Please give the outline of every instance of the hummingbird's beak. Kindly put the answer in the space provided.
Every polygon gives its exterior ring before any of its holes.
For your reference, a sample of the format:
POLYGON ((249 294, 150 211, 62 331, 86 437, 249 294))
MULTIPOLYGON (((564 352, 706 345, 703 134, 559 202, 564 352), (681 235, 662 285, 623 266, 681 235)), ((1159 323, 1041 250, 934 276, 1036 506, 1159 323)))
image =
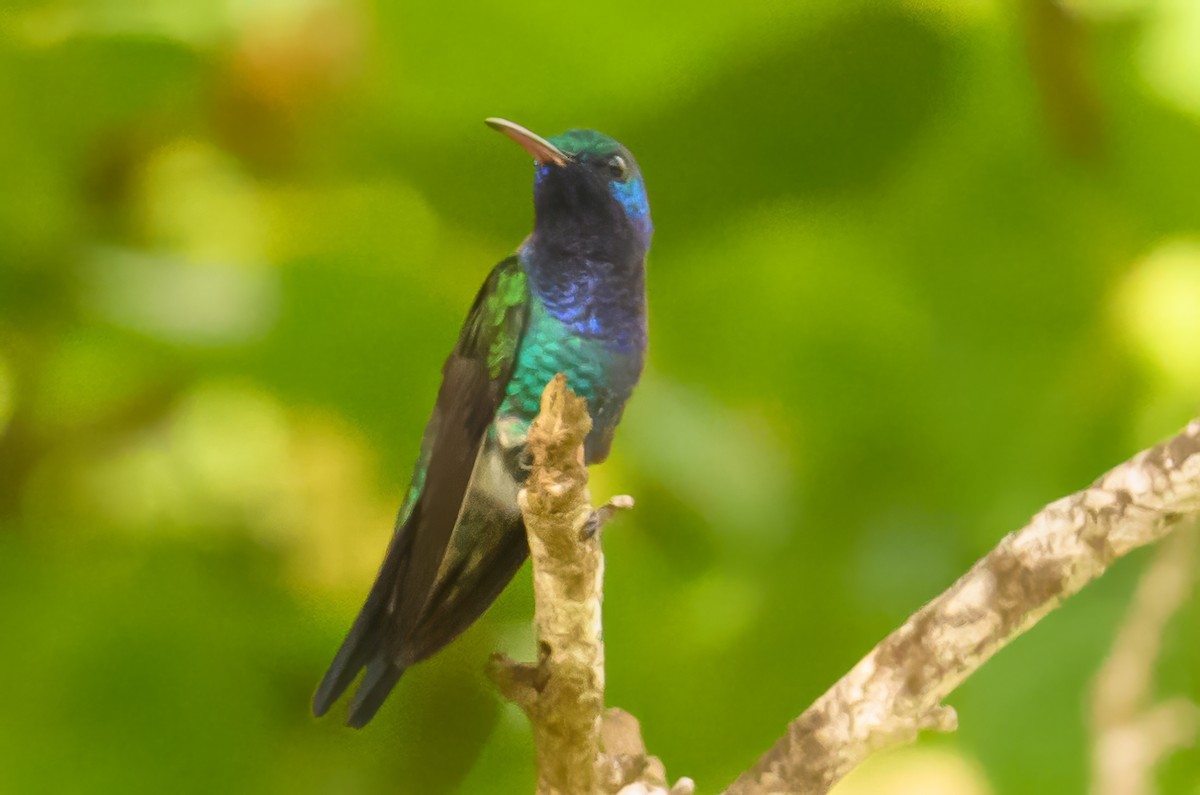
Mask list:
POLYGON ((525 128, 519 125, 501 118, 489 118, 484 121, 489 126, 503 133, 522 146, 525 150, 531 154, 537 163, 542 164, 551 163, 560 166, 565 165, 572 159, 548 141, 525 128))

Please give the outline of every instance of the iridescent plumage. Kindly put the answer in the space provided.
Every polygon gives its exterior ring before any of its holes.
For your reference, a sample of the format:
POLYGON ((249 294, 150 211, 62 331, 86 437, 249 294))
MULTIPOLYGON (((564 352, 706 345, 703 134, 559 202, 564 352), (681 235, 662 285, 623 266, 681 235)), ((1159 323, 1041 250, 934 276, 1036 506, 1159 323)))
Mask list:
POLYGON ((491 122, 535 155, 535 229, 515 254, 497 265, 479 293, 443 371, 443 382, 425 435, 411 485, 379 573, 363 607, 313 698, 314 713, 323 715, 364 668, 365 673, 351 706, 348 724, 358 727, 370 720, 407 667, 432 655, 473 623, 501 592, 528 554, 516 494, 525 477, 524 440, 546 383, 559 371, 566 374, 571 389, 587 399, 594 424, 584 448, 589 463, 605 459, 622 412, 641 371, 646 343, 644 261, 653 231, 643 181, 631 154, 611 138, 590 130, 573 130, 546 141, 508 122, 491 122))

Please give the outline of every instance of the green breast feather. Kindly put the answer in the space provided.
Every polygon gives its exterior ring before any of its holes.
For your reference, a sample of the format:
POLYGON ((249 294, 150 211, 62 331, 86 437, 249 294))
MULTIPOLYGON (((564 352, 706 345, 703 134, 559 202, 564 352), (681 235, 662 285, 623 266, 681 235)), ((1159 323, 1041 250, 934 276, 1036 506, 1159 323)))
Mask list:
POLYGON ((518 351, 516 364, 509 381, 504 400, 498 412, 500 416, 513 416, 530 422, 537 415, 541 394, 548 382, 560 371, 566 375, 569 387, 592 404, 603 397, 604 375, 611 356, 609 350, 598 340, 584 338, 572 333, 564 324, 548 314, 536 298, 531 303, 527 326, 518 351))

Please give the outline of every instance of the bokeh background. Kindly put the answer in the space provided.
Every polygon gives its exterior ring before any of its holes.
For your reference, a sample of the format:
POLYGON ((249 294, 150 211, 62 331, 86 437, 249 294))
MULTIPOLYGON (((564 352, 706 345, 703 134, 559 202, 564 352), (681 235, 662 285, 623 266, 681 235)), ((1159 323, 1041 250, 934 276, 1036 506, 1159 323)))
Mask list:
MULTIPOLYGON (((408 673, 378 719, 361 733, 309 716, 309 696, 364 596, 384 547, 448 349, 479 282, 529 229, 531 168, 526 155, 480 122, 500 114, 549 135, 577 125, 609 131, 635 151, 646 175, 658 232, 650 263, 652 351, 611 460, 593 473, 596 497, 631 492, 639 506, 606 531, 609 700, 641 717, 651 750, 712 793, 752 762, 799 712, 879 639, 1037 509, 1186 423, 1200 403, 1200 5, 1189 0, 946 0, 567 4, 544 1, 423 4, 386 0, 6 0, 0 12, 0 792, 486 793, 531 791, 533 756, 524 717, 499 702, 481 672, 490 651, 532 656, 527 571, 477 627, 435 660, 408 673)), ((1104 657, 1146 556, 1134 556, 997 658, 953 696, 962 730, 883 758, 845 792, 1072 793, 1088 786, 1088 682, 1104 657)), ((1171 624, 1158 674, 1159 692, 1200 697, 1200 604, 1193 600, 1171 624)), ((1159 769, 1163 793, 1200 794, 1200 754, 1185 751, 1159 769)))

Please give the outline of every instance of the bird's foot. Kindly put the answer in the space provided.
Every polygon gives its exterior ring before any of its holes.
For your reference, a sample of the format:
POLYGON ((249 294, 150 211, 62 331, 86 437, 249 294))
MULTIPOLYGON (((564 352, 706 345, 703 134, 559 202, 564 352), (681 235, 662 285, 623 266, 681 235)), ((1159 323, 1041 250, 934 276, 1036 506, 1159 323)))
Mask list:
POLYGON ((618 511, 630 509, 635 505, 632 497, 628 495, 616 495, 606 503, 598 508, 594 509, 582 528, 581 535, 583 539, 590 539, 597 535, 600 530, 618 511))

